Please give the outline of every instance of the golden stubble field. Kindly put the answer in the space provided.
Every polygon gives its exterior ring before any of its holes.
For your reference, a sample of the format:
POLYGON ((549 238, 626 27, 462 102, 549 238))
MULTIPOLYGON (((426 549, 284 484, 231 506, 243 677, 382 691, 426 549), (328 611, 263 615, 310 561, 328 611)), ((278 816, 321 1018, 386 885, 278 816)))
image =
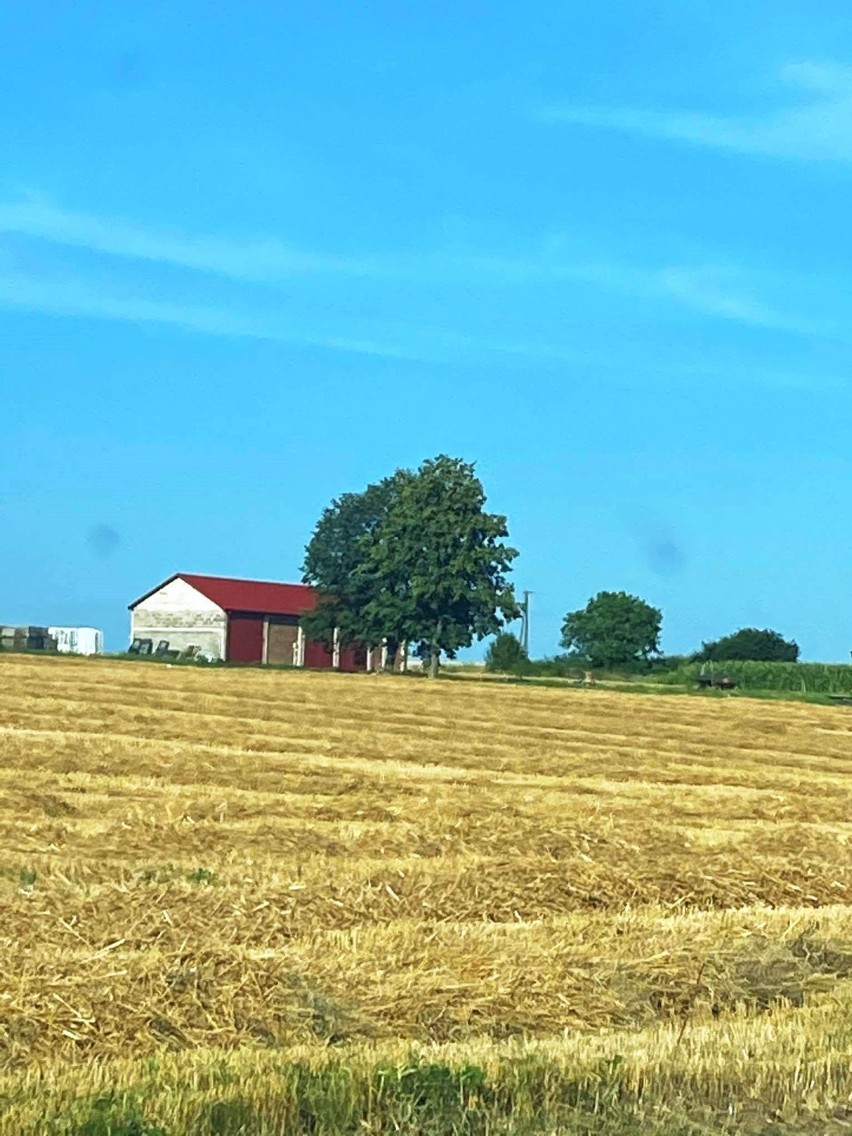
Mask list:
POLYGON ((88 1093, 138 1086, 159 1061, 143 1096, 163 1124, 168 1109, 180 1133, 209 1088, 211 1063, 232 1070, 225 1096, 255 1079, 260 1100, 283 1062, 366 1069, 381 1061, 474 1062, 505 1082, 515 1061, 535 1059, 555 1077, 594 1085, 617 1062, 620 1092, 649 1109, 676 1094, 699 1109, 773 1118, 811 1116, 842 1127, 852 1120, 852 713, 848 709, 748 699, 637 695, 398 677, 201 669, 126 662, 0 656, 0 1132, 85 1131, 59 1122, 88 1093))

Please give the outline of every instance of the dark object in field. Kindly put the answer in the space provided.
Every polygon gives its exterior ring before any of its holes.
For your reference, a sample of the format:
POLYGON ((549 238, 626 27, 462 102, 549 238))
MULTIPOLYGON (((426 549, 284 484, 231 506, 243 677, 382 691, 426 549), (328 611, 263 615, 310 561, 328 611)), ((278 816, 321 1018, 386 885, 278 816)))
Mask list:
POLYGON ((698 675, 696 681, 698 686, 703 689, 712 688, 726 690, 733 690, 738 686, 737 681, 727 676, 716 677, 709 675, 698 675))
POLYGON ((134 638, 128 650, 128 653, 143 655, 150 655, 153 650, 153 640, 146 638, 134 638))
POLYGON ((848 694, 830 694, 829 697, 834 701, 839 703, 852 705, 852 695, 848 694))

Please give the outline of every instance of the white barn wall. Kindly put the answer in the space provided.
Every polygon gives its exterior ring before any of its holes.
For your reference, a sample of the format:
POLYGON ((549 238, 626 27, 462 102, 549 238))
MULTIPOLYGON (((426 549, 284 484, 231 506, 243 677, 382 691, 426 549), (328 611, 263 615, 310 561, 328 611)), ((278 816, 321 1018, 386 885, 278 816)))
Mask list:
POLYGON ((225 658, 227 617, 223 609, 218 606, 183 579, 179 578, 171 581, 136 606, 131 613, 131 637, 151 638, 155 648, 159 640, 168 640, 170 649, 183 650, 190 646, 197 646, 204 653, 216 658, 225 658))

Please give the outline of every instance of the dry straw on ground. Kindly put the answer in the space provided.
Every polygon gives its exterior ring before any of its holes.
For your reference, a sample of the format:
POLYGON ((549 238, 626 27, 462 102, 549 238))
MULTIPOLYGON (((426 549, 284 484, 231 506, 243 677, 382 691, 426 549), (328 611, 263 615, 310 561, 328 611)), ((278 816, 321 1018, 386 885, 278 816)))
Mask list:
MULTIPOLYGON (((852 714, 846 709, 801 704, 446 683, 401 678, 226 670, 8 656, 0 658, 0 1055, 3 1063, 1 1132, 34 1130, 38 1098, 59 1109, 108 1080, 139 1080, 141 1067, 126 1064, 154 1055, 191 1079, 206 1060, 229 1062, 245 1092, 259 1061, 349 1062, 352 1070, 419 1051, 431 1060, 474 1061, 511 1081, 511 1054, 547 1060, 558 1078, 619 1054, 624 1088, 652 1101, 679 1090, 710 1107, 730 1107, 731 1085, 755 1080, 754 1093, 775 1111, 799 1106, 837 1118, 850 1099, 848 1008, 852 999, 852 714)), ((162 1110, 190 1125, 193 1093, 162 1110)))

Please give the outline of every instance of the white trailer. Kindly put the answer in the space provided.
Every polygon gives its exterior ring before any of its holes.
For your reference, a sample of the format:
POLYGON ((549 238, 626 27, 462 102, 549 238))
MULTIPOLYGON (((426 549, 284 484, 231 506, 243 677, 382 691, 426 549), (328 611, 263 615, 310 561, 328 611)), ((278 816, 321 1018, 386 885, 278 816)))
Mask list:
POLYGON ((57 640, 57 652, 84 655, 103 654, 103 635, 100 630, 89 627, 52 627, 48 629, 50 635, 57 640))

